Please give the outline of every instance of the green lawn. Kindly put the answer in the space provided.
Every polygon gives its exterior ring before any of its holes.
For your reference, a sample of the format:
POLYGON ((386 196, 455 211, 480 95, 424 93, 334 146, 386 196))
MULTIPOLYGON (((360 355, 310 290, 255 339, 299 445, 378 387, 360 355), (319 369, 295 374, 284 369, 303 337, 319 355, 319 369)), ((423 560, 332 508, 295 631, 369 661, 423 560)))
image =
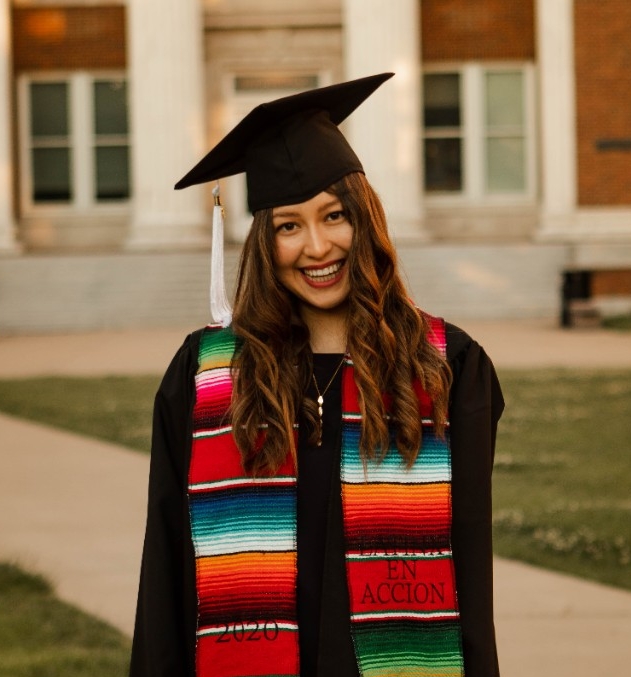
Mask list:
MULTIPOLYGON (((498 554, 631 589, 631 370, 609 371, 567 370, 535 370, 527 371, 504 371, 500 373, 507 405, 499 430, 494 478, 495 546, 498 554)), ((49 379, 0 381, 0 410, 106 439, 140 450, 148 450, 152 402, 159 378, 155 377, 49 379)))
POLYGON ((605 328, 622 331, 631 331, 631 315, 622 315, 618 316, 610 317, 604 319, 603 324, 605 328))
POLYGON ((155 376, 143 376, 127 377, 115 376, 98 378, 64 377, 0 380, 0 411, 120 444, 136 450, 149 451, 150 445, 153 399, 161 378, 155 376))
POLYGON ((498 554, 631 589, 631 371, 535 371, 500 373, 507 405, 499 432, 494 479, 495 545, 498 554))
POLYGON ((128 672, 130 645, 129 639, 110 626, 56 599, 49 583, 39 576, 30 575, 7 563, 0 563, 0 677, 121 677, 128 672))

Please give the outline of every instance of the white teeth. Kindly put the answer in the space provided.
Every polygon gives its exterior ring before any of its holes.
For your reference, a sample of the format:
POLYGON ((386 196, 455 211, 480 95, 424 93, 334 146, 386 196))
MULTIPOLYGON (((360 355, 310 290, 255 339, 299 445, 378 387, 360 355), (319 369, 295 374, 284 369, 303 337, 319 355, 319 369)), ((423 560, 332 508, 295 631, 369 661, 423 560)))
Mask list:
POLYGON ((339 271, 343 264, 342 262, 338 262, 324 268, 315 270, 313 269, 303 269, 303 273, 309 277, 313 279, 320 279, 335 274, 339 271))

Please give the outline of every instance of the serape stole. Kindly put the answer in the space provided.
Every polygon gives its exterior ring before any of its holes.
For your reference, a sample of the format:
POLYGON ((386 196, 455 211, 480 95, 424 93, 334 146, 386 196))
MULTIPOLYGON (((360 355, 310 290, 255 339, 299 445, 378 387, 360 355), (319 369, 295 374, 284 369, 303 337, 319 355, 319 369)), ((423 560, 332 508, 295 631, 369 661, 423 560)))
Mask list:
MULTIPOLYGON (((422 450, 411 469, 406 469, 397 450, 393 436, 389 450, 382 462, 364 464, 359 453, 361 418, 357 389, 352 369, 345 369, 342 379, 342 456, 341 471, 347 578, 350 598, 351 626, 360 673, 365 677, 458 677, 464 674, 461 634, 451 544, 451 456, 447 432, 445 438, 436 436, 432 420, 432 402, 424 391, 417 386, 423 424, 422 450)), ((446 351, 444 321, 428 316, 431 328, 428 338, 444 355, 446 351)))
POLYGON ((193 544, 195 549, 198 610, 196 673, 199 677, 237 677, 299 674, 296 604, 296 474, 292 464, 287 464, 275 477, 254 479, 244 474, 228 416, 232 393, 230 366, 237 340, 229 328, 209 327, 202 333, 196 382, 196 401, 193 412, 193 433, 189 478, 189 504, 193 544))
MULTIPOLYGON (((244 474, 228 415, 232 392, 230 364, 238 343, 230 329, 212 326, 204 330, 200 342, 189 481, 189 503, 193 543, 195 548, 198 607, 196 670, 197 677, 298 677, 299 659, 296 599, 296 471, 290 459, 274 477, 253 478, 244 474)), ((347 543, 346 561, 351 611, 351 627, 360 673, 365 677, 455 677, 463 674, 462 650, 450 542, 451 515, 450 456, 448 441, 435 437, 430 419, 431 402, 418 387, 424 422, 422 451, 411 471, 405 468, 394 445, 381 463, 368 463, 365 471, 358 450, 361 421, 351 360, 347 360, 342 377, 342 488, 344 529, 347 543)), ((432 342, 444 352, 443 322, 432 319, 432 342)))

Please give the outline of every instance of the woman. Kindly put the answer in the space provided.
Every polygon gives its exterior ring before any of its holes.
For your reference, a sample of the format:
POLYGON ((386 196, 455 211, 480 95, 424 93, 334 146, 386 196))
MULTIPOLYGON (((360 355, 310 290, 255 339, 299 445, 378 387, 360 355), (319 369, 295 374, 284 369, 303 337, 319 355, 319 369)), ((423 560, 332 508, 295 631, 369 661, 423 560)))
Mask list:
POLYGON ((131 675, 191 675, 206 676, 287 675, 343 677, 362 675, 461 675, 487 677, 498 674, 493 625, 490 480, 496 426, 504 404, 493 367, 481 348, 460 330, 414 308, 401 281, 381 204, 364 176, 362 166, 336 125, 391 75, 384 74, 281 99, 254 110, 176 186, 183 187, 245 170, 253 225, 243 249, 233 319, 188 336, 166 374, 156 399, 147 527, 131 675))

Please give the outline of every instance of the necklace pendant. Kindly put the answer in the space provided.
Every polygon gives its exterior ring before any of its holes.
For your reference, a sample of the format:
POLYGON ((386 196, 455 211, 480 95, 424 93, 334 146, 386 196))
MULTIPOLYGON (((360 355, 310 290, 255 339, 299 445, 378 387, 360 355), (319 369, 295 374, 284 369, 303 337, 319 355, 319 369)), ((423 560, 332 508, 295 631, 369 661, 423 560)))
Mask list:
POLYGON ((312 375, 313 382, 318 396, 317 400, 319 419, 318 439, 316 444, 317 448, 322 446, 323 411, 323 398, 336 377, 344 362, 344 356, 338 365, 333 375, 322 392, 321 393, 314 373, 312 375))

